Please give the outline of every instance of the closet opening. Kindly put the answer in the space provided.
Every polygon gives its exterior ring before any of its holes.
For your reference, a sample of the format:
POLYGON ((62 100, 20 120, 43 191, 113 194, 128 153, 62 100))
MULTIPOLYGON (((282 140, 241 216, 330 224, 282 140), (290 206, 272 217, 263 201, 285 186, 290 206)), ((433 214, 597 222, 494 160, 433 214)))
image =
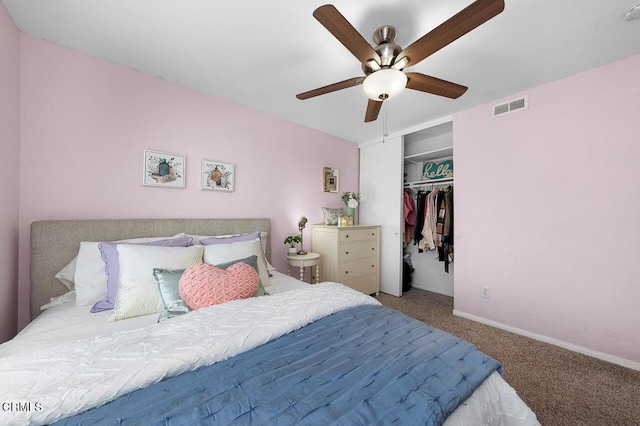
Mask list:
POLYGON ((454 217, 453 136, 453 127, 451 121, 404 136, 404 183, 403 204, 404 226, 403 232, 402 269, 403 292, 413 287, 453 297, 454 253, 454 217))

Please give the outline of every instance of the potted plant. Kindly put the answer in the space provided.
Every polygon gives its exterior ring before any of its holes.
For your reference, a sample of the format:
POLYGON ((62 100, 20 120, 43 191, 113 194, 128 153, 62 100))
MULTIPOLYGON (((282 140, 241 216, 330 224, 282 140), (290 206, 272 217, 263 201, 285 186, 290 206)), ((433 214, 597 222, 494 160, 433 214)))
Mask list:
POLYGON ((284 241, 284 244, 289 244, 290 246, 287 253, 291 255, 293 254, 297 254, 297 251, 294 244, 298 244, 302 242, 302 239, 300 235, 292 235, 287 237, 286 237, 284 241))

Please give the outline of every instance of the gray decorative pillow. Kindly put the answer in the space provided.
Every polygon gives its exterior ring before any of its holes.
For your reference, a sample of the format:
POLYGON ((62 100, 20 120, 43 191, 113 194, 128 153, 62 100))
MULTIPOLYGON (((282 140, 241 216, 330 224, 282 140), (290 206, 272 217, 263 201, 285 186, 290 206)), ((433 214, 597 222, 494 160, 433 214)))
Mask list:
POLYGON ((324 221, 325 225, 337 225, 340 217, 344 215, 343 209, 341 208, 338 209, 334 208, 322 207, 324 217, 324 221))
POLYGON ((158 322, 180 315, 187 313, 191 310, 189 308, 180 296, 178 289, 179 287, 179 280, 186 269, 174 270, 170 270, 154 268, 153 273, 155 279, 158 285, 164 304, 165 308, 161 314, 158 322))

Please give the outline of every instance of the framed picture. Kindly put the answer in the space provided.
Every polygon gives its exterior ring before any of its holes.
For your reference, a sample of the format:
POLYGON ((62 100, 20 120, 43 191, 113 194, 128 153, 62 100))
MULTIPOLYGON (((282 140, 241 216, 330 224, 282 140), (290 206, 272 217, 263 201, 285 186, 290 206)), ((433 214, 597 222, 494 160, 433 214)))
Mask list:
POLYGON ((172 188, 185 188, 186 158, 185 156, 149 150, 144 150, 144 172, 143 185, 148 186, 152 186, 172 188))
POLYGON ((201 188, 204 190, 234 191, 235 168, 233 163, 227 163, 219 161, 203 159, 202 162, 201 176, 202 184, 201 188))
POLYGON ((323 169, 323 192, 337 193, 339 188, 339 170, 335 168, 325 167, 323 169))
POLYGON ((340 227, 353 226, 353 217, 347 216, 346 215, 339 218, 338 226, 340 227))

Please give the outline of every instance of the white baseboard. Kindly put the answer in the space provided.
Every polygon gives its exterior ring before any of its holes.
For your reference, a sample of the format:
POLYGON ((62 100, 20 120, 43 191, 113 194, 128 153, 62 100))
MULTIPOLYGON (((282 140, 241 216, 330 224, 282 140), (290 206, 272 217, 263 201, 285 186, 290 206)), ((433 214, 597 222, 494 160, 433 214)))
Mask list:
POLYGON ((521 335, 527 337, 567 349, 576 352, 609 362, 631 369, 640 371, 640 363, 593 350, 575 345, 570 343, 510 326, 492 320, 455 310, 453 312, 454 315, 468 319, 521 335))

